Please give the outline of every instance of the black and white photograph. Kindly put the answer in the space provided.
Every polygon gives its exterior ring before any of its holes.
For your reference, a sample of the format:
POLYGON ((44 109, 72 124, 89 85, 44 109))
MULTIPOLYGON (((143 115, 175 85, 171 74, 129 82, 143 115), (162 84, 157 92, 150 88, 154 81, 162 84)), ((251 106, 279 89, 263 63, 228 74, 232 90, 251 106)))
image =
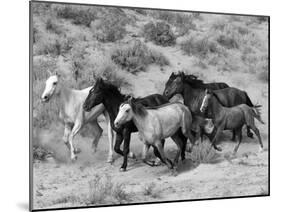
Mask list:
POLYGON ((50 2, 30 1, 30 9, 30 117, 30 204, 31 210, 61 209, 202 200, 229 198, 269 196, 269 124, 269 16, 143 8, 50 2))

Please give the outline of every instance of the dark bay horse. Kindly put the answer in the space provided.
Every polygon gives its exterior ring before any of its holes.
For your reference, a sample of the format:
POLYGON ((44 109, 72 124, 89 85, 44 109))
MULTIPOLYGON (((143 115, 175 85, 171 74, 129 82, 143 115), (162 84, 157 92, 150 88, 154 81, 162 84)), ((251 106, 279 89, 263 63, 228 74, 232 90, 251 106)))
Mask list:
MULTIPOLYGON (((118 128, 114 127, 114 121, 118 113, 119 107, 123 102, 127 100, 127 96, 120 93, 119 89, 115 86, 108 82, 105 82, 102 78, 98 78, 94 86, 90 91, 84 103, 83 107, 85 111, 88 111, 95 106, 102 103, 105 107, 109 114, 111 126, 116 133, 116 140, 114 148, 115 152, 123 156, 123 163, 120 169, 121 171, 125 171, 127 166, 127 159, 129 151, 131 133, 138 131, 136 127, 132 121, 125 124, 118 128), (123 152, 120 147, 124 139, 123 152)), ((156 106, 164 104, 169 102, 167 98, 159 94, 154 94, 141 98, 137 98, 136 101, 140 103, 144 106, 156 106)), ((183 142, 185 150, 186 145, 186 138, 179 131, 179 135, 185 142, 183 142)), ((181 156, 184 161, 185 156, 184 150, 181 156)), ((157 149, 154 148, 154 154, 156 155, 158 154, 157 149)), ((154 165, 149 163, 148 163, 150 165, 154 165)))
MULTIPOLYGON (((215 92, 223 106, 228 107, 232 107, 241 104, 245 104, 250 107, 254 107, 254 106, 246 92, 236 88, 232 87, 225 87, 229 85, 222 83, 212 83, 206 84, 201 80, 195 77, 189 75, 185 75, 182 71, 177 74, 172 73, 170 77, 165 86, 164 92, 164 96, 170 99, 173 95, 177 94, 181 94, 184 99, 184 104, 188 106, 191 111, 193 115, 197 115, 205 117, 208 117, 208 114, 204 114, 200 111, 200 107, 205 93, 205 88, 211 89, 215 92)), ((247 126, 247 133, 248 137, 254 137, 247 126)), ((232 140, 235 140, 235 132, 233 132, 232 140)))
POLYGON ((237 151, 242 140, 242 127, 245 125, 253 130, 257 137, 260 145, 260 150, 263 151, 263 144, 261 138, 260 133, 258 129, 255 125, 254 119, 257 119, 260 123, 264 124, 260 116, 259 105, 253 107, 249 107, 249 106, 245 104, 241 104, 233 107, 224 107, 221 103, 219 98, 215 92, 211 90, 206 89, 205 93, 200 110, 202 113, 207 112, 211 116, 215 126, 217 130, 215 135, 211 143, 215 144, 216 140, 220 134, 224 130, 234 130, 238 138, 237 142, 238 141, 233 153, 236 154, 237 151))

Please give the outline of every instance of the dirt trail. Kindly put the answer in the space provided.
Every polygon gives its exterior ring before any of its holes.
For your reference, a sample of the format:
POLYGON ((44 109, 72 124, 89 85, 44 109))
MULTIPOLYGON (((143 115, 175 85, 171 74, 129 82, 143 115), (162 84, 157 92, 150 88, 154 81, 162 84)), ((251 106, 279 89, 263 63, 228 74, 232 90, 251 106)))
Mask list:
MULTIPOLYGON (((85 205, 89 199, 90 189, 89 183, 97 176, 110 176, 112 182, 124 184, 124 189, 130 198, 121 202, 124 203, 186 199, 192 199, 218 197, 265 194, 268 190, 267 186, 268 182, 268 154, 267 150, 261 153, 258 152, 258 145, 256 140, 245 138, 236 157, 232 159, 227 159, 230 152, 236 143, 229 141, 230 134, 226 134, 221 145, 224 151, 219 156, 217 160, 209 164, 195 164, 188 158, 185 163, 178 166, 178 176, 173 176, 166 166, 150 167, 142 163, 140 159, 142 144, 139 140, 137 134, 132 135, 131 150, 137 154, 137 160, 129 159, 128 169, 125 173, 119 171, 122 161, 121 156, 115 155, 115 160, 113 164, 106 164, 107 150, 107 136, 105 132, 100 141, 97 152, 93 154, 90 149, 90 139, 77 136, 77 145, 82 151, 78 157, 78 161, 71 163, 68 157, 67 151, 62 142, 49 140, 51 146, 54 141, 58 147, 59 146, 60 162, 51 159, 47 162, 34 164, 34 198, 35 208, 54 207, 65 207, 85 205)), ((168 138, 165 148, 168 157, 173 158, 175 154, 176 145, 168 138)), ((267 140, 264 139, 265 149, 267 149, 267 140)), ((152 156, 151 151, 149 156, 152 156)))

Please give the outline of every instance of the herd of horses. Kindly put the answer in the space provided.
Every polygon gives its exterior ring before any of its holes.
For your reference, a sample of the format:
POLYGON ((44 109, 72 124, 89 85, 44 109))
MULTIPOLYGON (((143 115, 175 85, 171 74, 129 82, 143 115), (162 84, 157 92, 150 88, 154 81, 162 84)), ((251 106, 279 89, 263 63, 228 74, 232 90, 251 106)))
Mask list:
POLYGON ((98 78, 94 86, 81 90, 76 90, 65 87, 57 73, 53 74, 47 79, 44 91, 41 97, 43 102, 48 102, 51 98, 56 98, 59 103, 60 110, 59 117, 64 121, 64 131, 63 140, 69 149, 72 161, 77 158, 78 149, 74 147, 73 142, 74 137, 85 124, 91 124, 94 136, 92 144, 93 151, 95 152, 103 130, 96 119, 103 114, 107 123, 109 152, 107 162, 113 163, 113 151, 123 156, 123 162, 120 170, 125 172, 127 165, 128 157, 135 157, 130 148, 131 133, 139 132, 139 138, 144 144, 142 158, 145 163, 151 166, 157 165, 160 160, 170 169, 174 170, 176 169, 179 159, 184 160, 186 151, 191 153, 193 145, 196 145, 196 141, 200 136, 202 143, 204 135, 209 138, 212 147, 218 151, 222 150, 217 144, 218 139, 223 130, 233 130, 232 140, 238 140, 233 153, 236 153, 242 140, 242 129, 245 124, 247 128, 247 136, 253 138, 252 130, 258 139, 262 151, 263 145, 259 131, 255 125, 255 119, 264 124, 261 118, 260 109, 261 105, 254 105, 246 92, 234 87, 230 87, 225 83, 205 83, 196 76, 187 74, 183 72, 174 73, 173 71, 166 83, 163 95, 159 94, 154 94, 141 98, 135 98, 131 95, 126 95, 121 93, 119 88, 108 81, 98 78), (165 139, 169 137, 174 141, 177 147, 177 152, 173 161, 166 157, 164 150, 165 139), (148 151, 151 146, 158 161, 147 160, 146 156, 148 151), (184 103, 176 101, 171 101, 175 95, 181 95, 184 103), (120 148, 123 142, 123 150, 120 148))

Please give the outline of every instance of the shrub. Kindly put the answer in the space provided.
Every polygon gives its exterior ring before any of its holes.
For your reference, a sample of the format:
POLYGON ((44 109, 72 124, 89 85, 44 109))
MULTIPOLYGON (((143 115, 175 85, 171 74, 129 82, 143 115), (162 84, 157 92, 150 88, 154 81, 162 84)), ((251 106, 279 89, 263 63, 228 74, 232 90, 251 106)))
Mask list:
POLYGON ((106 18, 97 20, 91 24, 91 29, 96 39, 102 42, 114 42, 118 40, 123 39, 126 33, 125 25, 122 24, 118 18, 115 18, 111 16, 106 16, 106 18))
POLYGON ((258 79, 265 83, 268 83, 269 80, 268 71, 264 71, 259 74, 258 75, 258 79))
POLYGON ((111 59, 118 65, 123 69, 124 69, 131 73, 136 73, 140 71, 145 71, 148 65, 153 64, 159 65, 162 66, 169 65, 169 61, 159 52, 150 49, 144 44, 140 41, 137 40, 128 45, 127 46, 115 49, 111 55, 111 59))
POLYGON ((121 183, 114 184, 110 176, 106 175, 103 176, 96 174, 93 180, 89 182, 89 186, 90 190, 89 193, 88 204, 96 204, 94 205, 102 204, 110 202, 115 203, 120 203, 127 202, 130 200, 129 195, 125 190, 124 188, 124 184, 119 184, 121 183))
POLYGON ((199 144, 194 146, 193 148, 190 156, 193 162, 202 163, 211 163, 215 161, 218 157, 218 155, 214 149, 211 145, 209 141, 208 142, 204 141, 204 142, 201 143, 201 141, 199 144))
POLYGON ((95 7, 80 6, 60 5, 55 5, 57 6, 53 8, 56 12, 58 17, 61 18, 68 19, 72 20, 72 23, 78 25, 83 25, 89 27, 90 27, 91 22, 96 19, 96 15, 98 11, 99 10, 95 7))
POLYGON ((201 58, 205 58, 209 53, 220 53, 220 49, 218 47, 217 43, 213 41, 209 38, 207 37, 193 36, 189 36, 186 40, 181 43, 181 48, 185 53, 189 55, 193 55, 201 58))
POLYGON ((47 30, 54 33, 59 34, 63 33, 62 32, 61 26, 60 26, 56 23, 50 18, 48 18, 46 22, 46 30, 47 30))
POLYGON ((154 198, 159 198, 160 195, 158 190, 156 188, 156 184, 152 182, 153 183, 151 183, 144 185, 143 190, 143 194, 146 196, 150 196, 154 198))
POLYGON ((218 39, 217 37, 217 42, 221 45, 229 49, 236 48, 238 49, 239 47, 238 43, 235 38, 230 36, 225 35, 221 34, 223 35, 219 35, 218 39))
POLYGON ((42 104, 40 98, 42 94, 44 89, 45 81, 48 77, 49 76, 47 70, 52 70, 56 69, 56 60, 52 58, 44 58, 40 56, 38 57, 39 56, 35 57, 34 58, 32 75, 33 83, 33 126, 36 127, 43 128, 49 126, 53 121, 57 121, 58 107, 57 103, 53 101, 50 101, 50 102, 46 104, 42 104))
POLYGON ((45 161, 48 157, 52 155, 53 154, 49 151, 40 146, 33 146, 33 160, 36 161, 36 160, 41 161, 45 161))
POLYGON ((194 25, 194 20, 195 18, 198 19, 200 18, 200 13, 185 13, 179 12, 159 11, 153 11, 151 14, 153 17, 159 19, 168 23, 176 27, 177 35, 180 36, 189 33, 190 30, 194 30, 196 27, 195 23, 194 25))
POLYGON ((154 22, 150 22, 146 24, 145 24, 143 28, 143 32, 144 36, 146 39, 151 41, 158 45, 165 46, 170 46, 175 44, 175 40, 176 38, 170 27, 170 25, 165 23, 166 22, 160 22, 152 23, 154 22))

